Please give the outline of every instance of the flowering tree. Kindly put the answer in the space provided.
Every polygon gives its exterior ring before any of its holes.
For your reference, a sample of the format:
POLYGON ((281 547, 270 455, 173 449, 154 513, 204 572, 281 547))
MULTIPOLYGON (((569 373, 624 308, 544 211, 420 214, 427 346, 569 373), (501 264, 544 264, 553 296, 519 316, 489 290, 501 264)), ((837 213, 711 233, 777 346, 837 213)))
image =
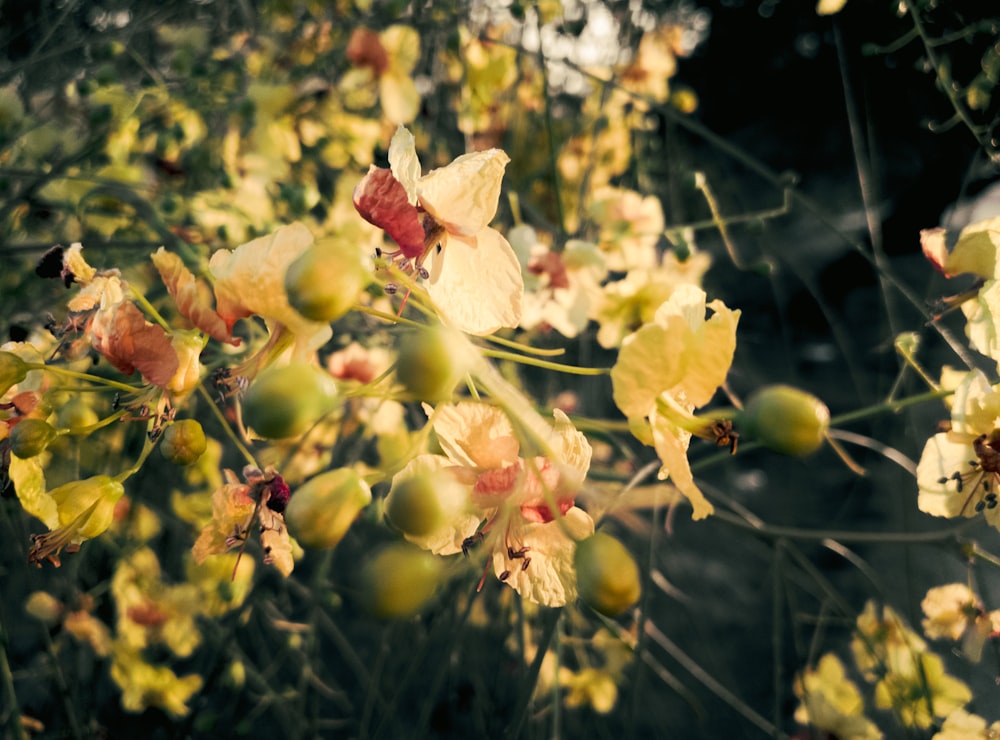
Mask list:
MULTIPOLYGON (((788 337, 797 309, 782 297, 797 260, 769 247, 748 258, 751 236, 804 209, 830 220, 802 190, 698 121, 699 95, 681 83, 684 62, 707 38, 706 17, 683 3, 657 13, 616 3, 428 4, 262 3, 255 18, 197 5, 219 21, 93 10, 84 49, 102 64, 43 85, 11 52, 0 93, 2 299, 9 339, 0 348, 0 479, 4 528, 0 652, 5 737, 159 731, 178 735, 279 733, 283 736, 528 735, 722 732, 738 723, 778 737, 991 737, 1000 731, 989 680, 997 673, 996 539, 1000 459, 997 216, 969 217, 956 238, 931 222, 912 238, 927 259, 902 277, 877 236, 864 156, 857 154, 872 245, 854 245, 883 283, 887 323, 849 324, 816 293, 830 331, 810 344, 788 337), (699 140, 760 176, 780 206, 738 213, 695 148, 664 173, 647 152, 699 140), (858 351, 893 357, 892 373, 859 374, 858 351), (774 358, 779 334, 815 375, 774 358), (936 565, 910 570, 898 555, 923 558, 932 546, 936 565), (932 280, 933 311, 911 286, 932 280), (726 676, 729 661, 748 676, 726 676)), ((963 38, 984 48, 978 71, 961 80, 941 60, 950 14, 906 0, 899 20, 920 40, 962 128, 984 155, 997 156, 988 125, 1000 62, 986 22, 963 21, 963 38)), ((802 16, 828 30, 853 7, 824 1, 802 16)))

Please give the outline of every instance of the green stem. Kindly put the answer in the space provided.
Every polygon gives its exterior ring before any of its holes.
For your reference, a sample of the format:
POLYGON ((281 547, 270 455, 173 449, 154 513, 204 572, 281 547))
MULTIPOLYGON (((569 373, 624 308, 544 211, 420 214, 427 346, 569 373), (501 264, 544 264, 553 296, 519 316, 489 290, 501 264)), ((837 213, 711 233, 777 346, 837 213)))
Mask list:
POLYGON ((9 708, 5 713, 8 727, 12 730, 12 737, 16 740, 27 740, 28 736, 22 724, 18 700, 16 694, 13 675, 9 663, 6 649, 8 638, 4 624, 0 620, 0 679, 3 685, 4 704, 9 708))
POLYGON ((136 303, 140 304, 146 313, 169 334, 171 331, 171 327, 160 314, 156 308, 151 304, 145 296, 130 285, 130 292, 136 303))
POLYGON ((581 368, 539 359, 505 351, 481 349, 482 355, 497 359, 507 360, 563 373, 586 376, 610 375, 610 368, 581 368))
POLYGON ((235 433, 207 390, 202 382, 198 387, 198 392, 207 403, 211 411, 222 427, 224 431, 250 466, 259 467, 255 458, 235 433))
POLYGON ((565 348, 551 349, 542 349, 503 338, 495 335, 482 337, 487 341, 501 345, 509 348, 518 350, 524 353, 551 357, 565 355, 565 348))
POLYGON ((515 720, 508 728, 505 738, 521 738, 521 731, 530 709, 531 703, 531 697, 535 688, 544 658, 550 648, 560 621, 562 609, 552 609, 550 614, 545 614, 546 623, 538 642, 536 654, 525 681, 523 682, 521 696, 518 702, 520 709, 515 720))
POLYGON ((830 421, 831 427, 840 426, 855 421, 888 412, 897 412, 905 408, 934 400, 939 400, 954 394, 955 389, 940 389, 938 390, 930 391, 903 399, 878 403, 850 412, 833 417, 830 421))
POLYGON ((56 366, 47 365, 43 363, 25 363, 29 370, 38 370, 51 373, 57 375, 93 383, 102 384, 129 393, 135 393, 141 388, 109 379, 85 373, 81 373, 56 366))
POLYGON ((944 542, 957 539, 963 532, 975 524, 977 520, 971 519, 946 529, 926 532, 857 532, 799 528, 769 525, 759 521, 749 521, 743 517, 728 511, 717 509, 713 517, 766 538, 776 539, 816 541, 834 540, 838 542, 893 544, 911 545, 909 544, 944 542))

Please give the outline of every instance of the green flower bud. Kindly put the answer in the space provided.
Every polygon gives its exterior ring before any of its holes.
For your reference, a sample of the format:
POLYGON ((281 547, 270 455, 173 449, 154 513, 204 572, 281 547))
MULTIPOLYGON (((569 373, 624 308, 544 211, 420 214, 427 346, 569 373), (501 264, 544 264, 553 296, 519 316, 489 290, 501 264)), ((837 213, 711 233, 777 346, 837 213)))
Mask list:
POLYGON ((804 391, 785 385, 774 385, 762 388, 752 395, 738 418, 740 430, 772 450, 789 456, 804 456, 816 451, 824 442, 829 427, 830 415, 828 407, 818 398, 804 391))
POLYGON ((443 471, 435 471, 424 474, 420 474, 394 481, 386 502, 386 516, 395 527, 410 537, 424 537, 435 531, 467 501, 467 493, 454 477, 443 471))
POLYGON ((261 372, 250 386, 243 400, 243 421, 258 434, 267 439, 278 439, 297 436, 303 433, 323 416, 335 408, 338 402, 337 386, 331 375, 317 367, 303 363, 295 363, 285 366, 268 368, 261 372))
POLYGON ((363 608, 371 615, 387 619, 403 619, 417 614, 431 598, 442 576, 443 567, 441 559, 408 543, 399 542, 386 546, 364 565, 360 574, 360 597, 363 608))
POLYGON ((597 533, 577 543, 574 555, 578 592, 582 601, 600 613, 613 617, 621 614, 638 601, 641 592, 640 575, 638 567, 632 556, 620 541, 602 532, 597 533))
POLYGON ((338 319, 348 311, 369 280, 369 273, 362 261, 360 252, 354 244, 341 242, 333 243, 321 241, 306 250, 289 265, 286 271, 284 284, 290 305, 305 318, 315 321, 328 322, 338 319))
POLYGON ((402 334, 398 349, 396 375, 408 395, 416 400, 434 403, 450 400, 455 388, 469 369, 468 353, 472 351, 464 337, 453 329, 441 325, 402 334))
POLYGON ((19 458, 26 459, 33 457, 44 451, 57 435, 56 430, 49 424, 41 419, 31 418, 24 418, 13 427, 10 433, 10 451, 19 458))
POLYGON ((63 603, 47 592, 43 591, 34 591, 29 596, 25 604, 26 613, 48 626, 53 626, 61 620, 64 612, 63 603))
POLYGON ((56 414, 57 425, 61 429, 68 430, 72 435, 78 432, 99 422, 99 417, 96 411, 83 400, 79 398, 72 398, 58 407, 56 414))
POLYGON ((103 533, 112 524, 115 506, 125 492, 122 483, 106 475, 98 475, 86 479, 64 484, 51 491, 50 495, 56 502, 60 524, 63 526, 72 525, 81 515, 88 514, 74 525, 74 535, 80 539, 90 539, 103 533))
POLYGON ((4 394, 13 386, 24 380, 28 372, 28 368, 25 362, 18 356, 10 352, 0 351, 0 397, 4 394))
POLYGON ((160 451, 167 460, 178 465, 191 465, 199 459, 207 447, 207 441, 201 424, 194 419, 184 419, 171 424, 164 430, 160 443, 160 451))
POLYGON ((359 514, 372 500, 371 490, 366 482, 352 468, 340 468, 314 477, 293 492, 284 514, 285 520, 291 535, 304 547, 316 549, 329 549, 338 544, 359 514))

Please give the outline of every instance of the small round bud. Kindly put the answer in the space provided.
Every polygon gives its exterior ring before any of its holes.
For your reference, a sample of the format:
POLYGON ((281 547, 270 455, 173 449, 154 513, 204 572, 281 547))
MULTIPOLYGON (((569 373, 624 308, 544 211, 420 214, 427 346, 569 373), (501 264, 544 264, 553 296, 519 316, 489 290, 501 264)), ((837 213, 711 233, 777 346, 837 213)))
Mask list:
POLYGON ((297 436, 303 433, 323 416, 335 408, 338 401, 337 386, 331 375, 319 368, 303 363, 294 363, 286 366, 268 368, 261 372, 249 387, 243 401, 243 416, 245 423, 259 435, 268 439, 279 439, 297 436))
POLYGON ((762 388, 751 396, 738 419, 741 430, 773 451, 792 456, 804 456, 816 451, 823 443, 829 427, 830 417, 829 409, 821 400, 809 393, 786 385, 774 385, 762 388))
POLYGON ((166 459, 175 464, 184 466, 192 464, 197 461, 204 452, 207 446, 207 441, 202 426, 198 421, 191 419, 184 419, 172 423, 164 430, 160 443, 160 452, 166 459))
POLYGON ((24 380, 28 372, 28 367, 22 359, 13 353, 4 351, 0 351, 0 397, 4 394, 14 385, 24 380))
POLYGON ((441 559, 408 543, 401 542, 386 546, 364 565, 360 574, 360 597, 363 608, 371 615, 387 619, 403 619, 417 614, 431 598, 442 576, 443 565, 441 559))
POLYGON ((465 338, 458 331, 442 326, 436 326, 425 329, 411 331, 402 335, 398 349, 396 375, 406 392, 416 400, 430 402, 442 402, 450 400, 456 386, 469 369, 468 354, 471 350, 465 338))
POLYGON ((46 591, 33 591, 25 602, 25 611, 31 616, 49 626, 53 626, 61 620, 64 612, 64 604, 46 591))
POLYGON ((613 617, 622 614, 638 600, 641 592, 640 575, 638 567, 632 556, 620 541, 602 531, 597 533, 577 543, 574 556, 574 565, 576 570, 578 592, 582 601, 604 615, 613 617))
POLYGON ((41 419, 31 418, 26 418, 19 421, 10 432, 10 449, 13 454, 22 459, 27 459, 35 456, 44 451, 57 435, 56 430, 49 424, 41 419))
POLYGON ((289 265, 286 271, 284 284, 290 305, 304 317, 315 321, 328 322, 338 319, 348 311, 369 280, 369 273, 362 261, 360 253, 352 243, 321 241, 306 250, 289 265))
POLYGON ((412 537, 425 537, 436 530, 462 507, 467 499, 467 491, 451 474, 439 470, 395 480, 386 499, 386 515, 390 522, 405 535, 412 537))
POLYGON ((326 549, 337 546, 359 514, 372 500, 371 490, 366 482, 352 468, 340 468, 314 477, 295 490, 284 513, 290 534, 304 547, 316 549, 326 549))
POLYGON ((72 434, 80 433, 87 428, 99 422, 99 417, 96 411, 85 401, 79 398, 72 398, 58 407, 56 413, 56 423, 60 429, 68 430, 72 434))

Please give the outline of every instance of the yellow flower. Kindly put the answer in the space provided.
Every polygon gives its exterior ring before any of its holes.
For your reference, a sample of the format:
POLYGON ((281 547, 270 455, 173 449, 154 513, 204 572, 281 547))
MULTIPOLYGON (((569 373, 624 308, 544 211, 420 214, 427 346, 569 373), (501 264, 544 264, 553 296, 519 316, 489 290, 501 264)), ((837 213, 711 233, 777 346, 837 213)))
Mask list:
POLYGON ((950 639, 954 641, 961 640, 963 654, 974 663, 979 661, 986 641, 994 631, 994 623, 1000 620, 1000 612, 987 613, 981 602, 968 586, 960 583, 954 583, 929 589, 920 606, 926 617, 922 623, 926 636, 931 639, 950 639))
POLYGON ((574 497, 589 470, 591 447, 562 412, 555 410, 555 421, 548 440, 549 455, 523 459, 510 421, 502 411, 487 404, 464 402, 434 409, 431 422, 445 455, 419 455, 395 476, 386 505, 389 510, 400 484, 414 477, 443 471, 455 484, 437 486, 442 518, 430 532, 406 536, 414 543, 437 554, 447 555, 469 550, 481 541, 490 554, 496 576, 529 600, 549 606, 562 606, 576 598, 576 579, 572 561, 576 542, 594 532, 594 523, 588 514, 574 505, 574 497))
POLYGON ((918 508, 926 514, 943 517, 973 517, 981 513, 992 526, 1000 528, 1000 510, 997 503, 997 489, 1000 482, 1000 395, 981 372, 975 371, 966 374, 959 384, 951 400, 952 406, 951 431, 935 434, 926 444, 917 467, 918 508))
POLYGON ((29 562, 40 564, 42 560, 47 560, 58 566, 59 562, 58 554, 65 548, 70 552, 75 552, 83 541, 96 537, 108 529, 112 523, 116 504, 125 492, 122 483, 106 475, 100 475, 82 480, 70 482, 50 491, 48 495, 56 506, 59 526, 44 535, 32 535, 32 545, 29 555, 29 562))
POLYGON ((349 97, 376 86, 385 117, 394 124, 410 123, 415 117, 419 109, 420 97, 411 75, 420 53, 420 37, 415 29, 401 25, 391 25, 380 33, 364 28, 358 28, 353 31, 345 52, 346 57, 356 67, 346 73, 340 82, 340 89, 349 97))
POLYGON ((152 665, 144 661, 140 652, 122 644, 115 644, 110 676, 122 690, 121 704, 127 711, 142 712, 151 707, 159 708, 176 717, 184 717, 190 710, 186 703, 203 685, 202 676, 195 674, 179 677, 169 667, 152 665))
POLYGON ((293 223, 266 236, 255 239, 232 250, 218 250, 210 257, 209 268, 215 279, 214 286, 218 312, 230 330, 238 319, 256 315, 264 319, 273 333, 281 326, 294 335, 296 342, 295 355, 307 358, 333 336, 329 323, 307 320, 290 306, 284 283, 285 273, 289 265, 313 244, 313 237, 307 227, 300 223, 293 223))
POLYGON ((826 654, 820 660, 816 668, 808 668, 795 679, 794 692, 801 702, 794 713, 796 721, 840 738, 851 738, 856 740, 881 738, 882 734, 874 724, 865 717, 863 699, 855 683, 847 679, 842 661, 833 654, 826 654))
POLYGON ((1000 722, 995 722, 987 727, 987 721, 981 717, 971 714, 963 709, 956 709, 945 718, 940 731, 934 734, 932 740, 995 740, 1000 737, 1000 722))
POLYGON ((615 402, 628 419, 636 435, 643 441, 654 446, 663 464, 658 475, 662 481, 669 478, 690 501, 694 509, 693 519, 701 519, 715 511, 694 482, 686 454, 692 433, 704 429, 705 423, 694 418, 693 410, 708 403, 726 377, 735 352, 736 328, 740 313, 729 309, 719 300, 706 303, 706 294, 695 286, 681 285, 657 311, 653 320, 625 339, 611 374, 615 402), (706 320, 706 309, 712 309, 713 315, 706 320))
POLYGON ((520 322, 523 281, 517 257, 505 237, 488 225, 496 213, 504 171, 509 159, 503 151, 495 149, 462 155, 449 164, 422 176, 412 134, 400 125, 389 147, 390 170, 372 167, 353 193, 356 210, 369 222, 384 229, 399 245, 399 252, 389 255, 400 258, 402 267, 409 267, 412 259, 418 271, 427 275, 424 285, 443 319, 459 330, 478 335, 490 334, 503 327, 514 328, 520 322))
POLYGON ((875 687, 875 705, 883 709, 892 709, 906 727, 930 728, 935 718, 945 717, 972 700, 972 693, 965 683, 945 673, 942 659, 933 653, 923 653, 899 654, 906 659, 896 661, 875 687))

